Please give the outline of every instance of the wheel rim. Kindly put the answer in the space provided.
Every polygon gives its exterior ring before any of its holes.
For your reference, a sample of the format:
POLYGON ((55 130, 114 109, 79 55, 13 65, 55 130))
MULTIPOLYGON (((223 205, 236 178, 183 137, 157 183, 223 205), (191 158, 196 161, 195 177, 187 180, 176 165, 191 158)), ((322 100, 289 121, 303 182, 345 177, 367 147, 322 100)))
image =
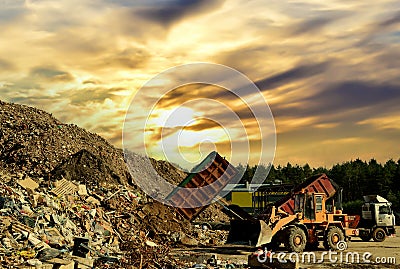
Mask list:
POLYGON ((301 245, 302 241, 302 238, 300 236, 296 236, 293 241, 295 242, 293 243, 297 246, 301 245))
POLYGON ((332 235, 332 242, 335 244, 339 242, 340 240, 340 236, 336 233, 332 235))

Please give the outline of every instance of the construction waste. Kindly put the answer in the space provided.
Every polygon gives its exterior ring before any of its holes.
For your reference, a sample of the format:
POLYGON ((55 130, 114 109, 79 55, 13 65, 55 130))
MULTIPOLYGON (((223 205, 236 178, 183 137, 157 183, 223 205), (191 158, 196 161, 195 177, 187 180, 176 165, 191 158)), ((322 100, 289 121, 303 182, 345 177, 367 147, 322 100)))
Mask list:
MULTIPOLYGON (((222 245, 226 240, 227 232, 210 230, 200 226, 196 227, 180 216, 175 209, 157 202, 148 197, 137 187, 126 166, 122 150, 116 149, 104 139, 77 126, 62 123, 46 112, 30 107, 0 102, 0 268, 144 268, 199 268, 211 257, 201 257, 199 262, 194 263, 192 254, 185 255, 172 253, 173 248, 222 245)), ((153 168, 171 183, 180 182, 187 175, 167 162, 151 160, 153 168)), ((212 205, 198 216, 198 221, 214 221, 227 220, 216 205, 212 205)), ((133 153, 128 157, 138 164, 135 168, 146 178, 150 178, 148 168, 141 165, 143 157, 133 153)), ((219 260, 219 264, 208 268, 239 268, 230 262, 219 260)))
POLYGON ((157 202, 151 201, 145 196, 128 186, 112 189, 105 189, 96 184, 87 185, 64 179, 53 182, 42 181, 38 182, 19 173, 19 179, 2 174, 0 186, 0 260, 2 268, 24 268, 22 266, 59 266, 41 268, 110 268, 183 268, 189 264, 169 255, 170 247, 177 246, 221 245, 226 241, 227 232, 209 230, 202 227, 193 227, 172 209, 157 202))

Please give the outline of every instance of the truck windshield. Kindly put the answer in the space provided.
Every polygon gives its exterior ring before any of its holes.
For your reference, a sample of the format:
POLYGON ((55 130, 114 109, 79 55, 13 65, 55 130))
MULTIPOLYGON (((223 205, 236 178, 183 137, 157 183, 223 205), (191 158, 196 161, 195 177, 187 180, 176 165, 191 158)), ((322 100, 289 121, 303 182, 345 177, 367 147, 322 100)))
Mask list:
POLYGON ((379 209, 379 214, 390 214, 391 212, 391 211, 389 206, 383 205, 384 206, 380 206, 379 209))
POLYGON ((322 197, 321 195, 317 195, 316 198, 316 211, 318 212, 322 211, 322 197))

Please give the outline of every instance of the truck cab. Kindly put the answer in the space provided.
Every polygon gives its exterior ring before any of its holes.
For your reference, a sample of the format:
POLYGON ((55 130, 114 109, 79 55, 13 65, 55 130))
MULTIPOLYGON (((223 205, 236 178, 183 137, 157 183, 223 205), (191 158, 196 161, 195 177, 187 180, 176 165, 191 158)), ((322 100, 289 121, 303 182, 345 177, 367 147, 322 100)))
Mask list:
POLYGON ((369 195, 363 197, 365 202, 362 207, 362 217, 360 225, 364 229, 360 231, 360 237, 365 241, 369 241, 372 237, 374 241, 380 242, 384 241, 385 237, 395 234, 395 217, 391 208, 391 203, 384 198, 378 195, 369 195))

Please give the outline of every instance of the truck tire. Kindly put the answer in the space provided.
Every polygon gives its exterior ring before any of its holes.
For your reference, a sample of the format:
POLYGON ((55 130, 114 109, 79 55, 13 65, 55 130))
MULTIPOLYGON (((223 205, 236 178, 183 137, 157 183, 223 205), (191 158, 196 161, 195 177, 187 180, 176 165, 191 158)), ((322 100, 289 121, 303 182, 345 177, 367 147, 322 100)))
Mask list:
POLYGON ((330 250, 338 250, 338 243, 341 242, 345 241, 345 237, 343 232, 341 228, 334 226, 330 226, 332 227, 329 227, 324 239, 324 245, 325 249, 330 250))
POLYGON ((372 237, 375 242, 383 242, 385 240, 386 234, 385 230, 381 228, 378 227, 377 229, 376 227, 372 234, 372 237))
POLYGON ((288 231, 286 243, 285 241, 285 247, 291 252, 303 252, 305 248, 307 239, 305 234, 303 230, 301 228, 297 227, 290 227, 288 231))

